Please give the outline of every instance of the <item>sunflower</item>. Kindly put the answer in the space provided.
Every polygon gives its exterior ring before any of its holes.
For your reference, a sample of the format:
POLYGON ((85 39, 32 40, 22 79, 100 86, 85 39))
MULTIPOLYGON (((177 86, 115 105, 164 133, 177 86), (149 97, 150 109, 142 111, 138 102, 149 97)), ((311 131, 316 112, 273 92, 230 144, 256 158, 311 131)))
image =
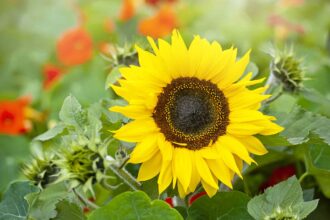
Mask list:
POLYGON ((254 135, 271 135, 280 132, 283 128, 272 122, 276 118, 265 115, 257 110, 261 107, 261 102, 271 96, 263 94, 267 87, 251 90, 246 87, 257 84, 264 80, 251 80, 252 74, 248 74, 241 79, 244 71, 249 61, 249 51, 240 60, 236 61, 237 49, 231 48, 223 50, 218 42, 210 43, 196 35, 188 48, 177 30, 172 32, 171 44, 161 39, 158 40, 158 47, 152 38, 148 38, 154 53, 149 52, 137 47, 140 65, 121 68, 123 79, 119 80, 120 86, 112 86, 115 92, 129 102, 127 106, 112 106, 111 111, 118 112, 134 120, 125 125, 115 132, 115 138, 125 141, 138 143, 130 155, 129 162, 135 164, 142 163, 138 176, 138 181, 143 181, 153 178, 158 175, 158 186, 160 194, 172 184, 173 188, 177 187, 180 196, 182 197, 195 190, 200 182, 209 196, 213 196, 219 188, 219 181, 232 189, 232 179, 235 173, 242 178, 241 172, 244 160, 248 165, 254 161, 249 154, 262 155, 268 152, 263 145, 254 135))

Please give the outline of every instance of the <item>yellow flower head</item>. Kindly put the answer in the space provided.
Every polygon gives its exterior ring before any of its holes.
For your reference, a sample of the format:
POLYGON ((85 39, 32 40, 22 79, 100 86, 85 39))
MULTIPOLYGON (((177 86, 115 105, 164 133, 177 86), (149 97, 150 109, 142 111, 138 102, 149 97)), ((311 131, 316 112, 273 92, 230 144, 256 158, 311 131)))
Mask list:
POLYGON ((152 39, 148 38, 154 53, 148 52, 137 47, 140 65, 121 68, 123 79, 119 81, 120 86, 112 86, 116 93, 128 101, 129 105, 111 107, 112 111, 119 112, 134 120, 125 125, 115 132, 115 138, 130 142, 138 142, 130 156, 130 163, 142 163, 139 171, 138 180, 143 181, 150 179, 158 175, 159 193, 163 192, 171 183, 173 187, 177 186, 180 196, 183 197, 196 189, 197 185, 201 183, 209 196, 213 196, 219 188, 219 181, 232 188, 231 181, 235 173, 241 177, 241 172, 244 160, 247 164, 254 162, 249 153, 261 155, 268 153, 264 146, 254 135, 258 134, 267 135, 275 134, 281 131, 281 127, 272 122, 275 118, 264 114, 258 111, 261 102, 270 96, 263 94, 265 86, 251 91, 245 87, 262 82, 262 80, 251 80, 251 73, 240 79, 249 61, 249 51, 240 60, 236 61, 237 50, 233 48, 223 50, 218 42, 209 42, 196 36, 188 48, 178 32, 174 30, 171 40, 171 44, 159 38, 158 47, 152 39))

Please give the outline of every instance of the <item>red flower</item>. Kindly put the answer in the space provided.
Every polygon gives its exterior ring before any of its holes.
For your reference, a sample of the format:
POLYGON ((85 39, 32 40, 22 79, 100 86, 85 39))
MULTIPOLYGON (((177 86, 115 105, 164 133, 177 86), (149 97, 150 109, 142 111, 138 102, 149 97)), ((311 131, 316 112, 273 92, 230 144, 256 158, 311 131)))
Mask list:
POLYGON ((52 64, 46 64, 43 69, 44 80, 43 85, 44 89, 49 89, 52 85, 58 81, 62 74, 62 72, 60 68, 52 64))
POLYGON ((173 198, 169 197, 167 197, 164 201, 169 204, 172 208, 174 207, 173 200, 173 198))
POLYGON ((199 198, 207 194, 206 193, 204 190, 203 192, 201 192, 191 196, 189 199, 189 205, 192 205, 193 202, 199 198))
POLYGON ((275 32, 276 36, 280 39, 286 39, 289 35, 291 33, 296 33, 302 35, 305 33, 305 30, 303 26, 301 25, 292 23, 286 19, 278 15, 274 15, 274 14, 268 17, 268 22, 270 26, 274 27, 275 32))
POLYGON ((164 3, 173 3, 177 1, 178 0, 145 0, 145 3, 152 6, 156 6, 161 3, 163 2, 164 3))
POLYGON ((93 45, 92 40, 90 35, 87 31, 82 28, 78 27, 79 28, 72 29, 66 32, 62 35, 58 41, 57 46, 57 56, 60 61, 64 64, 70 66, 84 63, 90 59, 91 59, 93 50, 93 45))
POLYGON ((171 33, 172 30, 178 26, 178 22, 175 14, 170 6, 166 5, 159 10, 158 13, 151 17, 140 21, 139 24, 138 29, 141 34, 146 36, 150 36, 154 38, 156 38, 163 37, 171 33))
POLYGON ((0 133, 4 134, 17 135, 24 133, 28 131, 28 126, 26 123, 26 118, 25 111, 29 102, 30 101, 26 98, 20 98, 22 99, 14 100, 4 100, 0 101, 0 133))
POLYGON ((271 175, 266 182, 263 183, 260 187, 260 191, 264 191, 267 188, 271 186, 273 186, 280 182, 281 182, 296 174, 296 170, 294 166, 295 165, 288 165, 286 166, 277 168, 273 170, 271 175))

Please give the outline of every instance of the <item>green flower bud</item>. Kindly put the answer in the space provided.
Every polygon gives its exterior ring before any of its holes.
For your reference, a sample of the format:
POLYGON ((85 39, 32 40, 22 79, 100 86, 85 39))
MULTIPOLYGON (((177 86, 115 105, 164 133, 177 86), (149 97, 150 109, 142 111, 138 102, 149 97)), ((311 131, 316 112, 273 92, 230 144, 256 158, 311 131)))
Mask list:
POLYGON ((53 156, 34 156, 34 157, 30 163, 27 163, 23 165, 23 169, 22 171, 25 176, 36 185, 40 187, 40 188, 44 188, 49 184, 53 183, 57 180, 60 169, 59 168, 54 162, 53 156))
POLYGON ((104 176, 105 167, 103 158, 99 152, 92 150, 86 146, 79 146, 75 145, 71 147, 62 151, 59 155, 60 160, 57 161, 58 166, 61 168, 60 177, 57 181, 68 181, 71 188, 74 188, 82 185, 85 192, 89 190, 93 195, 93 190, 92 186, 97 182, 100 182, 104 176))
POLYGON ((126 44, 124 47, 114 46, 110 47, 109 52, 109 56, 106 57, 107 60, 110 61, 112 67, 117 66, 123 65, 125 66, 134 65, 138 65, 138 57, 136 49, 135 50, 134 45, 130 45, 126 44))
POLYGON ((302 82, 307 79, 304 76, 304 72, 301 64, 301 60, 298 59, 294 57, 293 51, 292 49, 288 51, 278 52, 277 52, 273 55, 273 59, 271 63, 271 71, 273 75, 274 75, 278 83, 280 83, 283 87, 284 91, 294 93, 299 91, 302 87, 302 82))

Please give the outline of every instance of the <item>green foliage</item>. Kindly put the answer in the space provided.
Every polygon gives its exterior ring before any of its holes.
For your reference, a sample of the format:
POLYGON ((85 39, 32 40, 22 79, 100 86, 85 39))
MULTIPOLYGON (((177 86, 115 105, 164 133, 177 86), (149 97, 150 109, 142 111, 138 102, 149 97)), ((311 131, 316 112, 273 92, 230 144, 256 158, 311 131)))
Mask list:
POLYGON ((106 205, 99 209, 92 212, 88 219, 89 220, 114 219, 121 220, 134 220, 138 219, 145 220, 152 220, 156 219, 163 220, 179 220, 183 218, 180 215, 176 210, 169 207, 165 202, 158 200, 151 201, 149 197, 144 193, 140 191, 134 192, 126 192, 116 197, 112 200, 106 205))
POLYGON ((305 156, 304 160, 305 162, 307 173, 314 176, 318 183, 323 193, 326 197, 330 198, 330 170, 329 162, 330 154, 330 146, 321 139, 315 135, 311 135, 310 141, 304 144, 305 156))
POLYGON ((110 73, 109 73, 107 78, 106 81, 105 85, 105 89, 109 89, 112 85, 118 82, 118 81, 121 77, 121 72, 120 74, 119 69, 120 68, 116 67, 112 69, 110 73))
POLYGON ((58 124, 54 127, 46 131, 45 133, 41 134, 34 138, 35 141, 46 141, 51 139, 57 136, 58 135, 59 135, 64 131, 65 127, 65 125, 60 123, 58 124))
POLYGON ((57 215, 56 205, 61 201, 69 197, 70 194, 67 188, 64 184, 56 184, 48 187, 44 190, 39 192, 32 193, 26 196, 26 200, 27 200, 30 206, 29 217, 34 219, 37 220, 48 220, 56 217, 57 215))
POLYGON ((252 216, 257 220, 277 219, 275 220, 287 219, 298 220, 306 218, 316 207, 318 203, 318 200, 315 200, 304 202, 303 197, 303 192, 298 180, 294 176, 285 181, 278 184, 273 187, 267 188, 264 193, 251 199, 248 205, 248 213, 252 216))
POLYGON ((188 218, 186 219, 193 220, 206 219, 210 220, 217 219, 221 219, 225 220, 236 219, 252 220, 252 218, 247 211, 247 205, 250 199, 247 195, 241 192, 235 191, 230 192, 223 192, 217 193, 214 197, 210 198, 206 196, 204 196, 198 199, 189 207, 188 212, 188 218))
POLYGON ((67 200, 63 200, 58 203, 57 202, 56 208, 57 216, 51 220, 83 220, 87 218, 84 215, 83 211, 80 206, 67 200))
POLYGON ((34 192, 38 192, 39 191, 38 187, 32 185, 28 182, 24 181, 26 182, 15 182, 11 184, 9 188, 5 193, 3 199, 0 204, 0 219, 3 220, 17 220, 26 219, 28 215, 29 208, 30 208, 28 203, 24 198, 24 196, 34 192))
MULTIPOLYGON (((280 135, 280 136, 285 138, 290 144, 295 145, 301 144, 307 142, 309 139, 309 134, 314 133, 322 139, 328 144, 330 144, 330 133, 328 132, 330 129, 330 119, 315 113, 307 111, 300 107, 296 106, 287 114, 283 113, 277 114, 277 119, 277 123, 286 128, 280 135)), ((270 114, 274 113, 273 115, 276 115, 275 111, 270 113, 270 114)))
POLYGON ((0 135, 1 150, 0 157, 0 171, 1 175, 0 182, 0 192, 4 190, 9 182, 20 177, 21 165, 24 160, 28 158, 29 154, 29 145, 27 137, 17 136, 10 136, 0 135))

